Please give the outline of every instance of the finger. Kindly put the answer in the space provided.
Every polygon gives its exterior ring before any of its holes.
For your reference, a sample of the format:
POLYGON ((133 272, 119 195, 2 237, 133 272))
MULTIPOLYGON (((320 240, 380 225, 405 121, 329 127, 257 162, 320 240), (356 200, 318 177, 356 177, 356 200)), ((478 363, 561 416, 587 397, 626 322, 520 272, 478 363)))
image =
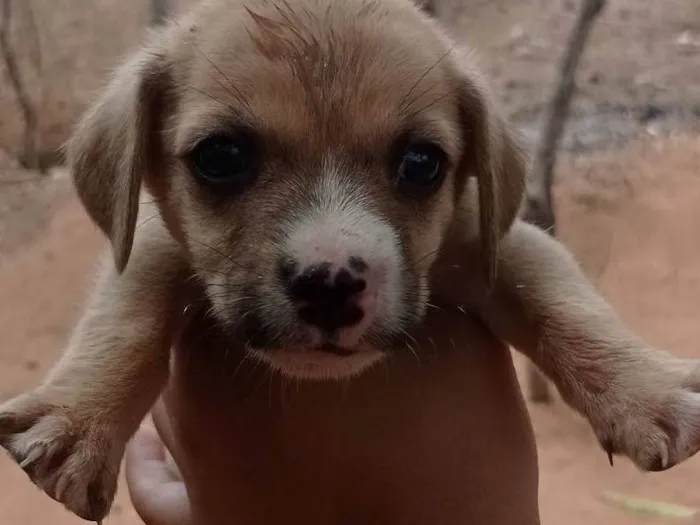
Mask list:
POLYGON ((127 446, 126 453, 126 461, 135 466, 145 462, 165 463, 166 451, 165 446, 153 425, 144 422, 127 446))
POLYGON ((185 485, 174 473, 166 462, 166 450, 156 431, 145 424, 136 434, 127 447, 125 462, 125 470, 127 485, 135 509, 146 525, 191 525, 191 516, 189 502, 185 485))
POLYGON ((159 398, 151 410, 151 421, 159 435, 162 437, 165 442, 169 441, 172 435, 172 425, 169 418, 165 404, 162 398, 159 398))
POLYGON ((153 408, 151 414, 151 422, 165 445, 165 460, 169 467, 178 478, 183 479, 180 470, 173 456, 172 451, 174 450, 173 431, 172 425, 164 402, 160 398, 153 408))

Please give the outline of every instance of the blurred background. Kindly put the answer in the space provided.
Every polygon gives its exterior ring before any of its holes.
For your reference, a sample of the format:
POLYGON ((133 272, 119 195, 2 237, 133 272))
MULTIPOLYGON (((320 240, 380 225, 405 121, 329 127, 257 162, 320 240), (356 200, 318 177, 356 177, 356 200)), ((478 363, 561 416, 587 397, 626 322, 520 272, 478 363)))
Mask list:
MULTIPOLYGON (((554 173, 553 195, 558 237, 576 254, 584 269, 628 324, 651 342, 678 355, 700 357, 700 0, 609 0, 592 31, 576 75, 577 86, 554 173)), ((77 119, 120 56, 138 44, 154 14, 151 0, 0 0, 0 233, 0 400, 34 386, 57 357, 82 305, 101 240, 75 200, 58 152, 77 119)), ((700 523, 700 458, 695 458, 667 472, 643 475, 622 458, 611 468, 586 424, 554 397, 550 403, 529 403, 539 446, 542 523, 623 525, 653 523, 700 523), (659 501, 677 506, 661 508, 659 501)), ((539 143, 547 106, 556 86, 559 65, 582 0, 436 0, 438 15, 456 38, 473 45, 507 112, 534 150, 539 143)), ((80 521, 38 492, 10 460, 0 455, 0 521, 1 525, 76 524, 80 521)), ((116 525, 139 524, 123 488, 108 523, 116 525)), ((173 9, 183 9, 189 1, 172 2, 173 9)), ((524 362, 517 358, 522 377, 527 376, 524 362)))

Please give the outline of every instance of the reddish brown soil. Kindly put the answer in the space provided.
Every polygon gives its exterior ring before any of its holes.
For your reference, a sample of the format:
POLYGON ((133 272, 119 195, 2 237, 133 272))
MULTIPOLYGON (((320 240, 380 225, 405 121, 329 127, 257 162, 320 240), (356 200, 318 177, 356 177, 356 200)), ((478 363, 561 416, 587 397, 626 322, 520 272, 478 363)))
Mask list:
MULTIPOLYGON (((697 341, 700 329, 697 305, 700 298, 700 205, 700 138, 681 138, 633 144, 621 151, 571 163, 561 171, 557 192, 561 235, 606 296, 618 309, 624 319, 652 343, 684 356, 700 356, 697 341)), ((13 249, 0 264, 0 394, 5 398, 35 384, 57 356, 82 303, 101 240, 67 189, 64 181, 52 182, 57 212, 23 247, 13 249)), ((547 524, 588 525, 593 522, 618 525, 653 522, 647 518, 609 505, 601 498, 605 491, 612 490, 638 496, 653 497, 700 508, 700 496, 693 481, 700 479, 700 458, 696 458, 666 473, 643 475, 622 459, 611 469, 586 424, 558 401, 550 407, 531 407, 540 453, 542 523, 547 524)), ((34 488, 10 460, 0 456, 0 523, 7 525, 71 524, 80 522, 34 488)), ((138 523, 123 490, 110 522, 114 525, 138 523)), ((19 225, 39 216, 36 210, 3 218, 8 222, 19 225)))

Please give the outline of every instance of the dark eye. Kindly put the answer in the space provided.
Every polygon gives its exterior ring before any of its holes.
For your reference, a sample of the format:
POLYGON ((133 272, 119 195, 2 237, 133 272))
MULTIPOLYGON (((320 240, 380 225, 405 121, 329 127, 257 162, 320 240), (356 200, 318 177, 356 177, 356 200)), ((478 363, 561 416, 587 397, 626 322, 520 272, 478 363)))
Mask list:
POLYGON ((421 189, 425 190, 437 188, 444 178, 446 165, 446 155, 440 147, 431 143, 426 142, 422 143, 415 143, 409 144, 403 152, 398 169, 398 183, 403 186, 409 189, 421 189))
POLYGON ((254 175, 254 167, 255 154, 253 141, 249 138, 244 136, 237 137, 222 135, 217 135, 205 139, 198 144, 190 154, 190 162, 192 170, 199 179, 208 184, 239 185, 244 185, 251 181, 254 175))

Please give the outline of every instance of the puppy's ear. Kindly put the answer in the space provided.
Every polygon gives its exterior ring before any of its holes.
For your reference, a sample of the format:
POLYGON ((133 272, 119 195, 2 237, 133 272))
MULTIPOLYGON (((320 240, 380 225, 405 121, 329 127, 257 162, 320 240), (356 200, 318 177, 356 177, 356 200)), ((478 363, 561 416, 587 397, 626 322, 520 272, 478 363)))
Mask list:
POLYGON ((110 240, 116 266, 119 272, 123 272, 131 253, 138 211, 141 183, 144 175, 152 166, 160 144, 158 136, 157 125, 160 101, 164 82, 165 62, 163 55, 144 49, 131 57, 119 67, 105 90, 83 117, 66 146, 68 163, 77 193, 91 218, 110 240))
POLYGON ((517 216, 524 193, 527 167, 527 160, 513 129, 499 112, 490 90, 479 75, 465 67, 460 72, 460 110, 465 140, 465 166, 469 173, 477 178, 480 240, 485 266, 485 275, 489 284, 493 284, 496 274, 499 241, 508 230, 517 216))

